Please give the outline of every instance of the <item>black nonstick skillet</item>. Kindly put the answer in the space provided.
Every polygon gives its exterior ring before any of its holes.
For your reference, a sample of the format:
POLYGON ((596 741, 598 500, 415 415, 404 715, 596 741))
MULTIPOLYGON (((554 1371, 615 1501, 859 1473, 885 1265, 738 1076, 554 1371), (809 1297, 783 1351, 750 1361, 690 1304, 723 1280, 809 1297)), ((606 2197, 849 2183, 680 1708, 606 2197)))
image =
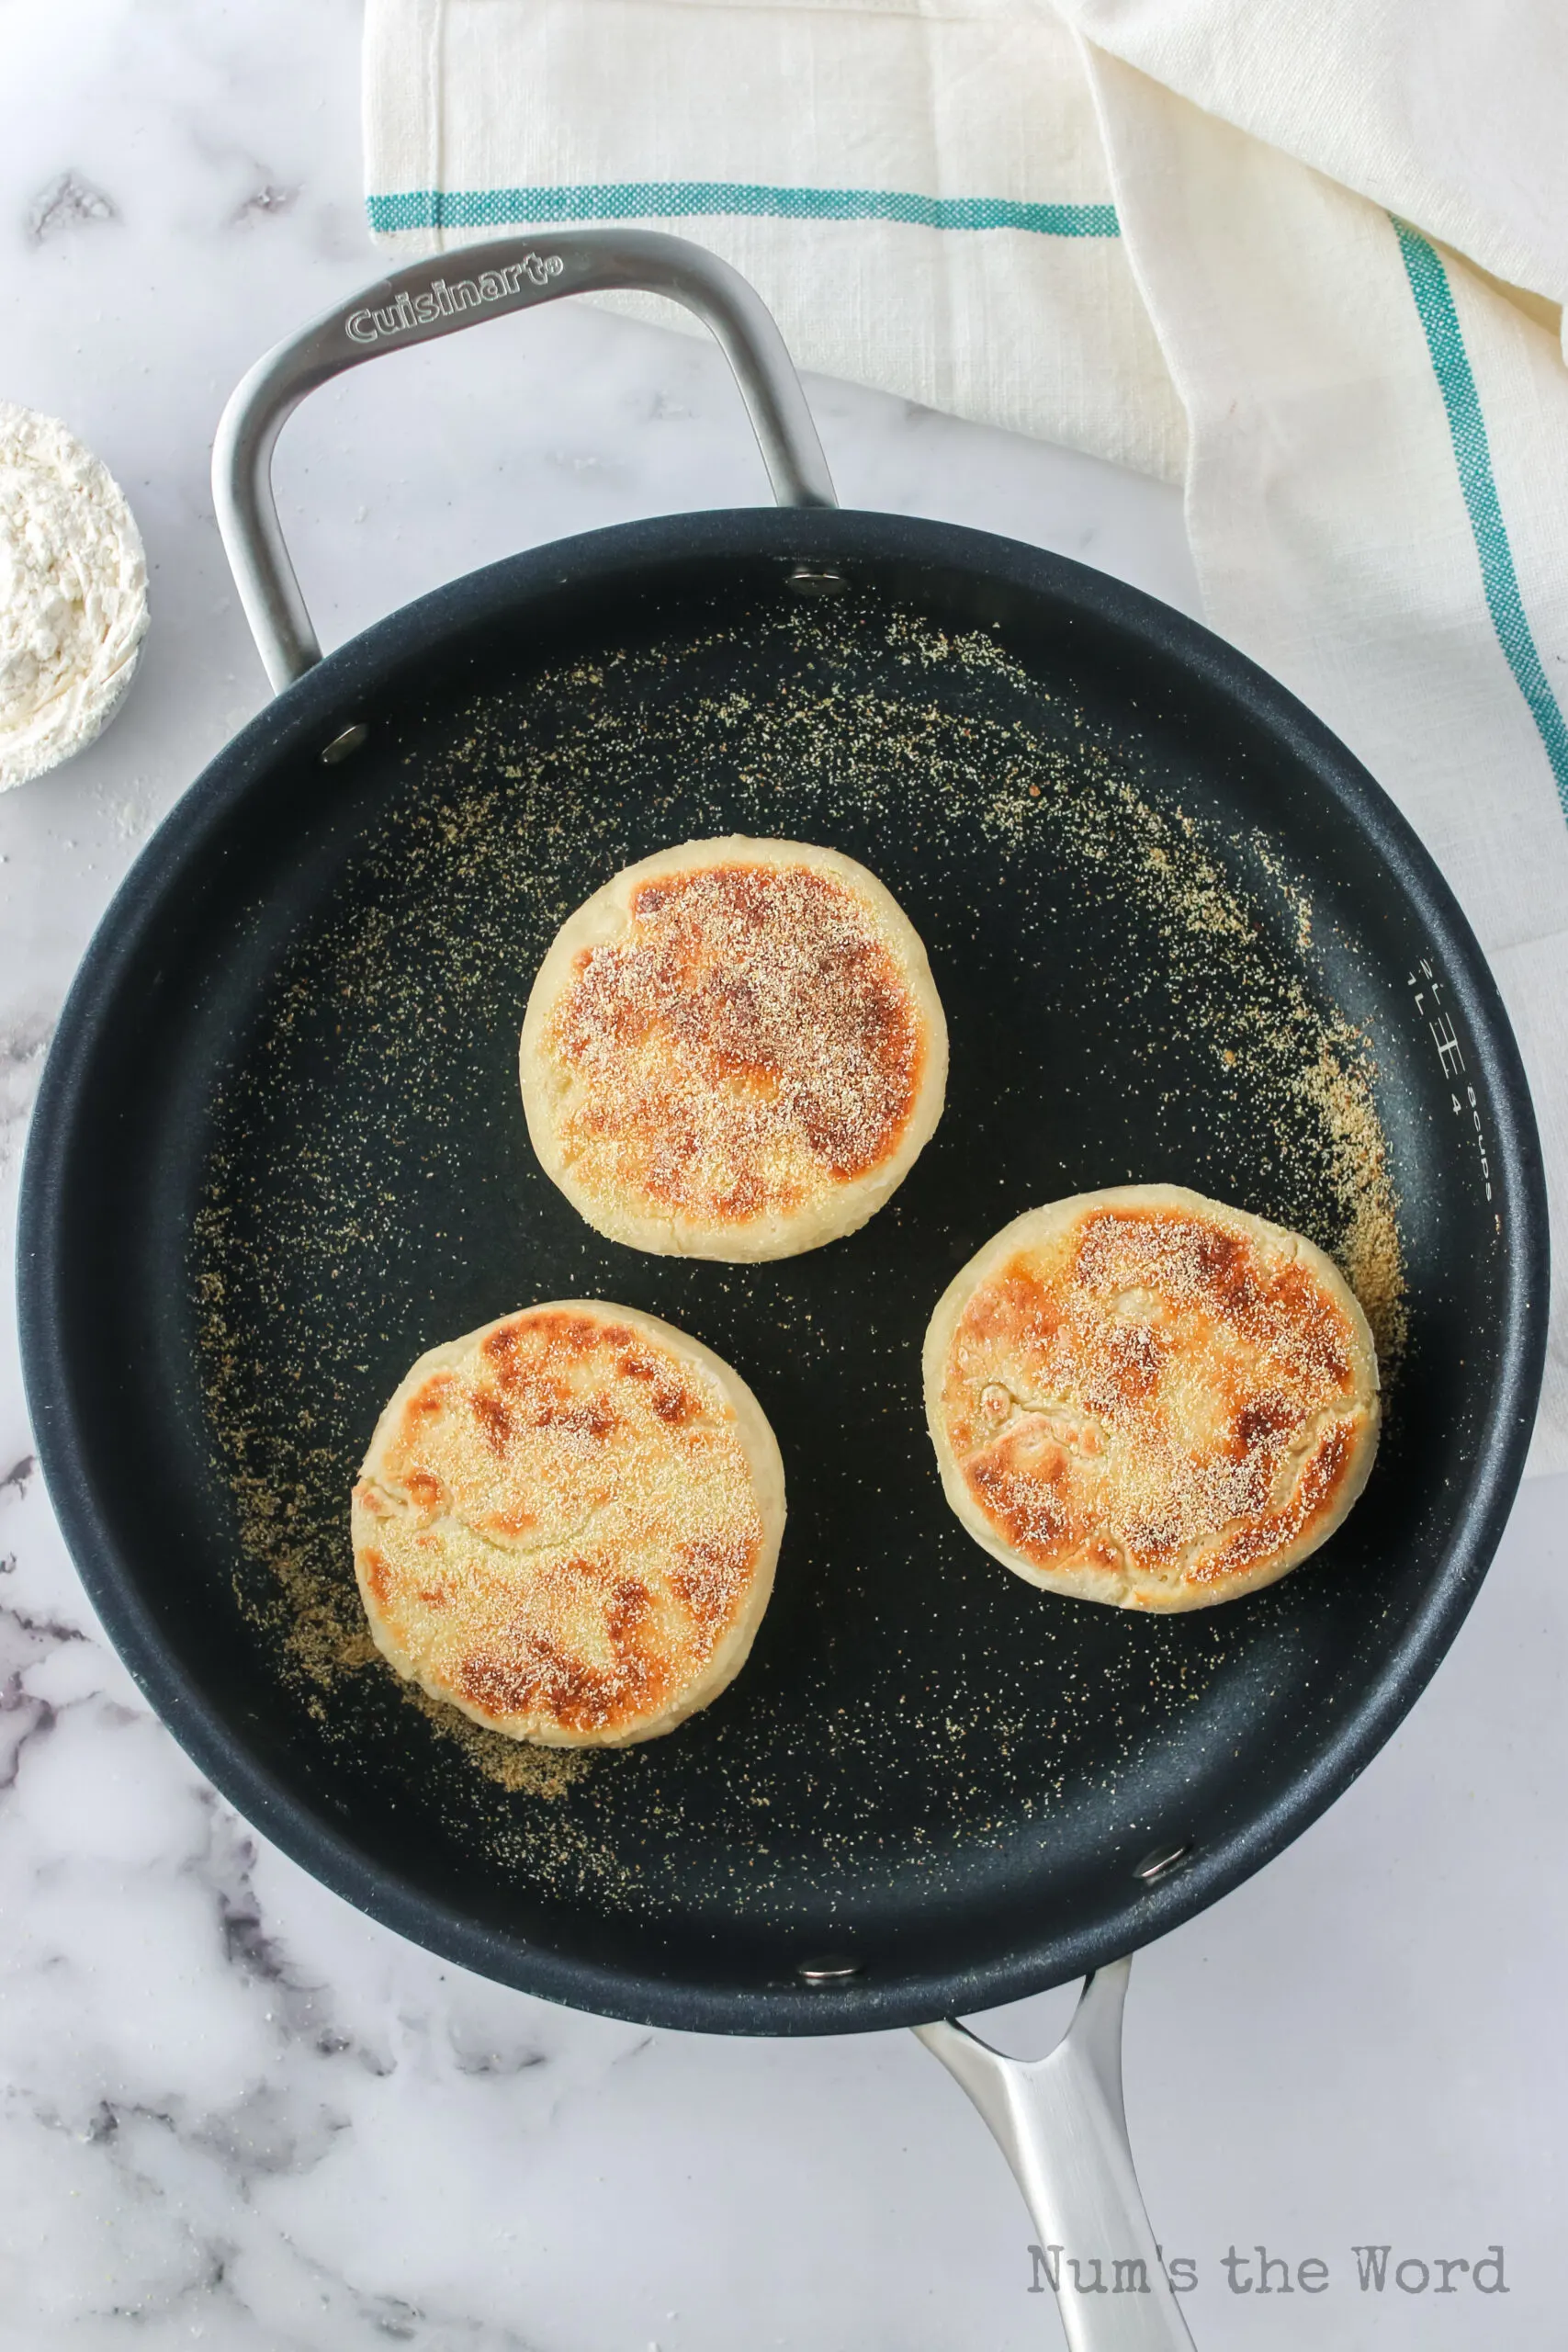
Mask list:
POLYGON ((1391 1734, 1453 1639, 1499 1538, 1524 1459, 1543 1358, 1547 1243, 1540 1154, 1517 1051, 1479 947, 1432 862, 1370 775, 1290 695, 1205 630, 1100 573, 999 537, 838 506, 808 412, 770 318, 725 265, 664 236, 578 231, 405 268, 264 360, 230 403, 214 463, 220 524, 276 697, 198 778, 137 862, 86 954, 49 1059, 27 1159, 19 1266, 28 1394, 50 1490, 93 1603, 153 1705, 247 1818, 343 1895, 434 1951, 552 2000, 688 2030, 808 2034, 916 2023, 988 2112, 1052 2240, 1154 2267, 1148 2290, 1062 2308, 1075 2340, 1149 2347, 1187 2340, 1153 2256, 1120 2120, 1121 1957, 1235 1887, 1321 1814, 1391 1734), (1312 1233, 1350 1267, 1377 1317, 1389 1395, 1385 1443, 1366 1496, 1322 1555, 1241 1603, 1163 1622, 1043 1596, 995 1566, 947 1512, 919 1408, 919 1341, 934 1299, 983 1238, 1027 1205, 1126 1180, 1179 1182, 1312 1233), (622 1300, 691 1329, 744 1372, 781 1437, 791 1512, 775 1598, 748 1668, 721 1702, 667 1738, 574 1769, 524 1756, 412 1701, 358 1633, 346 1532, 347 1487, 382 1401, 423 1349, 532 1299, 622 1300), (532 1161, 515 1088, 515 1037, 532 974, 561 918, 623 864, 670 842, 731 831, 829 842, 871 865, 921 931, 948 1013, 953 1061, 944 1124, 893 1204, 855 1237, 800 1258, 748 1269, 638 1256, 591 1233, 532 1161), (280 537, 267 479, 276 432, 305 391, 367 358, 567 293, 637 286, 684 301, 719 335, 750 407, 780 505, 647 522, 547 546, 457 581, 321 657, 280 537), (1042 2068, 1009 2067, 946 2020, 1096 1971, 1072 2035, 1042 2068))

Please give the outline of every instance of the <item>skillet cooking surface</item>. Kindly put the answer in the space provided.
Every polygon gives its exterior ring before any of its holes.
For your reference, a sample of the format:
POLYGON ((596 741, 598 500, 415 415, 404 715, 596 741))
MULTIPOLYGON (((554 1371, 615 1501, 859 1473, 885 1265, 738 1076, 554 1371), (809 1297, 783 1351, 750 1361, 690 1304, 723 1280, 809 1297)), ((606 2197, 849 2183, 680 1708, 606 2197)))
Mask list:
POLYGON ((1399 1719, 1455 1629, 1502 1526, 1535 1398, 1542 1218, 1533 1132, 1511 1044, 1474 945, 1425 856, 1348 754, 1240 658, 1129 590, 1008 542, 890 518, 739 514, 597 535, 460 582, 335 654, 226 752, 146 854, 87 962, 39 1109, 24 1237, 29 1367, 46 1466, 94 1600, 157 1703, 207 1770, 258 1824, 353 1900, 466 1963, 555 1997, 669 2023, 757 2031, 880 2025, 1016 1997, 1149 1938, 1258 1866, 1334 1796, 1399 1719), (1040 1594, 987 1559, 948 1514, 922 1419, 918 1352, 930 1309, 957 1267, 1007 1218, 1054 1196, 1126 1180, 1180 1182, 1310 1233, 1348 1264, 1394 1365, 1383 1452, 1365 1498, 1326 1551, 1273 1589, 1217 1610, 1159 1622, 1040 1594), (513 1747, 411 1695, 367 1645, 353 1586, 346 1494, 382 1402, 422 1350, 534 1299, 616 1300, 669 1317, 736 1363, 774 1421, 785 1459, 790 1516, 773 1606, 738 1683, 670 1738, 580 1763, 513 1747), (529 982, 563 916, 621 865, 670 842, 733 830, 830 843, 871 865, 922 933, 949 1018, 953 1057, 944 1123, 891 1206, 846 1242, 754 1269, 654 1259, 601 1240, 543 1178, 526 1144, 514 1062, 529 982), (807 604, 785 587, 786 556, 812 549, 845 561, 848 592, 807 604), (811 1992, 795 1971, 825 1951, 859 1963, 856 1979, 811 1992), (369 742, 331 767, 320 747, 357 717, 369 742), (1136 1865, 1179 1844, 1191 1858, 1151 1888, 1136 1865))

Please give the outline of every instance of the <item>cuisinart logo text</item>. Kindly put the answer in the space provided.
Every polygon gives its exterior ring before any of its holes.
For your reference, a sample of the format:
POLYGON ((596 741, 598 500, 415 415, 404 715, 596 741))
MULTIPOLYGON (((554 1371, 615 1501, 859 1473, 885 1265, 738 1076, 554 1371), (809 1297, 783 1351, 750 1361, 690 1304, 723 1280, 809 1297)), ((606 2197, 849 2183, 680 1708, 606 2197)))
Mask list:
POLYGON ((345 333, 359 345, 402 334, 467 310, 498 302, 520 291, 524 280, 541 288, 564 271, 562 257, 530 253, 518 262, 449 285, 442 278, 434 279, 426 290, 400 292, 394 305, 359 309, 345 320, 345 333))

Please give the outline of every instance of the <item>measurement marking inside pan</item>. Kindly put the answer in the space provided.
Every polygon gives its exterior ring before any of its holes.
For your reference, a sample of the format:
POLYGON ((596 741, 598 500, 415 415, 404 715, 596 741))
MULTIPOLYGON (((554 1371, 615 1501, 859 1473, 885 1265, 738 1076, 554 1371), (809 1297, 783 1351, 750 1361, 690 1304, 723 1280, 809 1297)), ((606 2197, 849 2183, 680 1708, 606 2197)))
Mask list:
POLYGON ((1416 1012, 1425 1019, 1443 1073, 1450 1083, 1452 1112, 1473 1136, 1487 1202, 1494 1199, 1493 1171, 1476 1089, 1469 1074, 1460 1036, 1443 998, 1444 984, 1438 980, 1429 959, 1423 957, 1408 978, 1416 1012))
POLYGON ((281 963, 256 1035, 220 1091, 192 1254, 207 1422, 234 1518, 241 1602, 335 1770, 403 1776, 405 1815, 439 1814, 443 1838, 505 1881, 621 1910, 702 1899, 719 1917, 741 1881, 753 1918, 915 1871, 939 1894, 985 1849, 1050 1838, 1113 1808, 1122 1781, 1210 1704, 1241 1638, 1235 1611, 1128 1627, 1108 1610, 1068 1616, 989 1562, 945 1514, 919 1411, 918 1342, 931 1301, 984 1235, 1034 1201, 1095 1183, 1175 1177, 1313 1235, 1347 1267, 1391 1364, 1401 1347, 1404 1273, 1371 1046, 1314 980, 1311 908, 1254 837, 1200 821, 1151 753, 1033 675, 983 632, 949 634, 856 592, 826 605, 782 599, 686 635, 564 663, 465 707, 377 734, 343 773, 362 779, 403 749, 370 832, 281 963), (588 1761, 520 1748, 400 1686, 369 1645, 352 1579, 346 1493, 383 1401, 422 1349, 536 1296, 620 1297, 690 1328, 746 1371, 786 1441, 791 1514, 774 1600, 748 1668, 726 1697, 669 1738, 588 1761), (590 1234, 530 1161, 515 1088, 516 1034, 532 974, 560 920, 623 863, 671 841, 731 831, 825 840, 881 872, 927 939, 955 1040, 948 1118, 903 1192, 852 1241, 758 1270, 641 1259, 590 1234))

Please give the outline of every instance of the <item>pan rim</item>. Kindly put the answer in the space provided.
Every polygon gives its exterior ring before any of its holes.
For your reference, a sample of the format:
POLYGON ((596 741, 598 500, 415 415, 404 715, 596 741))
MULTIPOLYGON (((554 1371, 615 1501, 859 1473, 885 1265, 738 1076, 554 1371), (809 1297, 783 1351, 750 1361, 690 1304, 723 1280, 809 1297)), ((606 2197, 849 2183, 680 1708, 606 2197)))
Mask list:
POLYGON ((1451 889, 1406 820, 1350 752, 1283 686, 1213 633, 1140 591, 1062 556, 967 527, 866 511, 733 509, 614 526, 510 557, 434 591, 354 637, 255 715, 175 803, 112 898, 73 980, 47 1060, 27 1142, 18 1216, 18 1307, 26 1394, 45 1483, 82 1584, 107 1635, 153 1709, 203 1773, 243 1816, 337 1894, 439 1956, 549 2000, 646 2025, 753 2035, 878 2030, 991 2008, 1064 1982, 1176 1928, 1252 1875, 1319 1817, 1385 1744, 1432 1676, 1468 1611, 1506 1522, 1529 1442, 1545 1357, 1548 1243, 1544 1173, 1525 1073, 1495 980, 1451 889), (82 1114, 97 1036, 128 967, 186 864, 289 753, 328 741, 406 660, 564 588, 654 578, 674 563, 721 557, 897 561, 962 572, 1053 598, 1071 615, 1130 632, 1261 722, 1368 839, 1442 956, 1490 1087, 1498 1158, 1511 1192, 1504 1259, 1504 1346, 1443 1565, 1360 1702, 1284 1797, 1199 1851, 1182 1871, 1130 1896, 1110 1924, 1065 1936, 1028 1931, 1011 1950, 961 1971, 911 1965, 896 1978, 823 1985, 694 1981, 562 1955, 491 1928, 375 1861, 254 1755, 243 1734, 166 1647, 96 1494, 89 1432, 76 1408, 59 1305, 73 1134, 82 1114))

